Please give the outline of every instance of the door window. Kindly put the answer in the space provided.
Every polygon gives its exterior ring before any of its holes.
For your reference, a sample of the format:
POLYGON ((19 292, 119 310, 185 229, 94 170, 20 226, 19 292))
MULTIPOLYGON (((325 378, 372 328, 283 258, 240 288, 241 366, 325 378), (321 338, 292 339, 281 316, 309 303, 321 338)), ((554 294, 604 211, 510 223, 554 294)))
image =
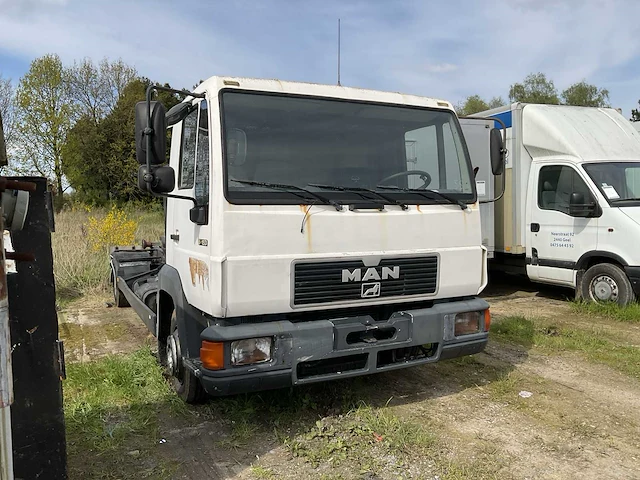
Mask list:
POLYGON ((194 173, 195 165, 197 124, 198 114, 197 109, 192 112, 184 119, 182 132, 179 177, 179 189, 188 189, 194 187, 194 173))
POLYGON ((554 210, 569 215, 570 207, 570 198, 572 193, 582 193, 587 203, 595 201, 588 187, 577 171, 570 167, 566 166, 546 166, 541 168, 539 176, 538 191, 538 205, 541 210, 554 210))
POLYGON ((195 197, 198 205, 204 205, 209 203, 209 172, 210 168, 209 161, 209 139, 208 116, 208 109, 207 102, 204 100, 200 103, 199 110, 197 136, 197 145, 195 175, 195 197))

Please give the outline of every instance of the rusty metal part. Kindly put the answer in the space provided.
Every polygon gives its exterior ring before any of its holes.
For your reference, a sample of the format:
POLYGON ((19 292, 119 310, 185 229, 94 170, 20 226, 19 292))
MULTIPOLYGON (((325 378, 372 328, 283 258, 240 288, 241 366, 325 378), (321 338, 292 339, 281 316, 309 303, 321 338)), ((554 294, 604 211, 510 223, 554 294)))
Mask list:
POLYGON ((9 252, 5 251, 5 257, 7 260, 20 261, 32 262, 35 261, 35 255, 31 253, 15 252, 9 252))
POLYGON ((143 249, 149 248, 153 247, 153 242, 150 242, 143 239, 141 244, 143 249))
POLYGON ((36 184, 32 182, 28 182, 8 179, 5 177, 0 177, 0 191, 11 190, 20 190, 32 192, 36 192, 36 184))

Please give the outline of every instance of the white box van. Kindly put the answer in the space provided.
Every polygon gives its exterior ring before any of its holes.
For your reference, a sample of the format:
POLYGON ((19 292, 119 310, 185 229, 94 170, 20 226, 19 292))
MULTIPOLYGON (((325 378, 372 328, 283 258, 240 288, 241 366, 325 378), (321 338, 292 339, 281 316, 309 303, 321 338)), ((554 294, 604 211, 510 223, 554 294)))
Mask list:
MULTIPOLYGON (((494 235, 485 245, 494 246, 490 263, 493 269, 523 272, 532 281, 575 288, 577 297, 598 302, 611 301, 623 304, 633 301, 640 292, 640 135, 633 124, 627 120, 615 109, 515 103, 511 105, 475 114, 461 122, 466 137, 470 125, 487 122, 479 117, 500 119, 507 128, 506 147, 508 151, 504 173, 504 196, 491 207, 486 209, 494 225, 483 224, 483 238, 494 235)), ((469 144, 472 163, 479 173, 491 171, 488 150, 469 144)))

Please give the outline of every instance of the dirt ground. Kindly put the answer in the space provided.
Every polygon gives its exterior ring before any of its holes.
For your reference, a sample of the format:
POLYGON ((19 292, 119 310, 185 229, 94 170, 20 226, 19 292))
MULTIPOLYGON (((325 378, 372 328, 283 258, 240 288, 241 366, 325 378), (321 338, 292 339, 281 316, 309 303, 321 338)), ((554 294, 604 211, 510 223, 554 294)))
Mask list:
MULTIPOLYGON (((349 422, 349 414, 337 403, 333 406, 320 386, 305 390, 308 394, 295 396, 323 405, 304 414, 298 409, 290 427, 279 422, 277 429, 268 421, 245 425, 248 430, 240 436, 233 420, 226 418, 222 407, 213 415, 201 415, 195 410, 189 421, 164 420, 160 426, 162 441, 157 450, 177 465, 171 478, 186 479, 322 478, 327 479, 445 478, 592 479, 640 479, 640 380, 595 361, 589 361, 574 352, 544 352, 531 345, 519 345, 491 340, 485 352, 466 359, 438 363, 339 383, 324 392, 345 392, 374 407, 376 412, 389 412, 406 424, 428 433, 435 439, 422 450, 403 452, 371 443, 359 444, 362 454, 349 445, 340 448, 348 452, 338 463, 333 452, 325 455, 303 448, 317 436, 308 433, 332 431, 333 425, 349 422), (363 462, 368 457, 372 466, 363 462)), ((65 340, 68 361, 90 361, 108 353, 126 353, 152 341, 132 309, 118 309, 96 300, 76 303, 61 312, 61 335, 65 340)), ((627 346, 640 348, 640 324, 577 315, 565 299, 570 292, 508 281, 494 285, 483 295, 489 301, 495 321, 508 316, 549 319, 559 326, 584 326, 585 322, 598 322, 600 328, 619 334, 627 346)), ((284 413, 281 407, 257 411, 278 396, 292 395, 289 390, 245 398, 238 404, 255 406, 249 414, 253 420, 284 413)), ((384 430, 373 434, 384 438, 384 430)))

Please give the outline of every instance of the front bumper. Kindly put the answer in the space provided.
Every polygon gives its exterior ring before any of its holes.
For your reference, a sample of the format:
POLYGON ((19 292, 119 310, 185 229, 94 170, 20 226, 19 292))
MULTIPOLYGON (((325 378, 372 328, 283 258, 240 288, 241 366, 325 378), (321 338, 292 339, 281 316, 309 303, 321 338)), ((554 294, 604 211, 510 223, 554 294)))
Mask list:
MULTIPOLYGON (((377 322, 368 316, 336 318, 304 322, 277 321, 265 323, 207 327, 201 334, 201 340, 229 343, 237 339, 267 336, 275 337, 271 362, 245 366, 232 366, 226 363, 226 368, 215 371, 204 369, 197 358, 186 362, 200 379, 205 390, 212 396, 222 396, 358 376, 403 368, 476 353, 483 350, 488 340, 488 332, 475 333, 448 341, 444 340, 444 315, 463 312, 485 310, 490 306, 481 298, 466 300, 436 304, 430 308, 400 311, 393 314, 388 321, 377 322), (378 339, 371 340, 372 335, 365 335, 366 339, 361 338, 363 333, 375 331, 378 339), (419 350, 418 354, 406 355, 419 350), (420 349, 411 347, 427 346, 420 349)), ((227 351, 224 358, 230 358, 227 351)))
POLYGON ((640 266, 626 266, 625 271, 630 281, 635 294, 640 297, 640 266))

